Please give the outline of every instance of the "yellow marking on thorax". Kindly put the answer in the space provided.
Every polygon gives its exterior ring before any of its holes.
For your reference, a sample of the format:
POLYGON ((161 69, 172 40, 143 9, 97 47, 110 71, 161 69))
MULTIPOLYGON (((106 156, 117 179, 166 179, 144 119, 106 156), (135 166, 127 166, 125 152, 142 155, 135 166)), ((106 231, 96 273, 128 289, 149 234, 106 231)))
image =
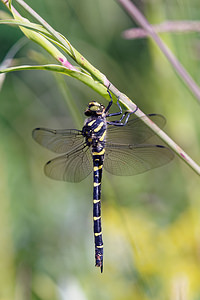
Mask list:
POLYGON ((99 200, 101 199, 96 200, 94 198, 93 203, 95 204, 101 201, 99 200))
POLYGON ((95 165, 94 170, 94 171, 98 171, 98 170, 102 169, 103 165, 96 167, 95 165))
POLYGON ((91 126, 92 126, 96 121, 97 120, 93 120, 91 121, 86 125, 91 126))
POLYGON ((99 245, 101 246, 95 246, 98 248, 103 248, 103 245, 99 245))
POLYGON ((99 139, 101 141, 103 141, 106 134, 106 129, 103 134, 99 139))
POLYGON ((95 183, 94 181, 94 187, 96 187, 102 184, 100 183, 95 183))
POLYGON ((94 221, 98 220, 102 217, 100 216, 98 217, 93 217, 94 221))
POLYGON ((96 233, 93 235, 98 236, 102 235, 102 232, 98 232, 100 233, 96 233))
POLYGON ((98 127, 94 129, 94 133, 95 132, 101 131, 100 130, 104 124, 104 122, 101 122, 98 126, 98 127))
POLYGON ((103 155, 105 153, 105 149, 101 149, 103 150, 99 152, 93 152, 93 155, 103 155))

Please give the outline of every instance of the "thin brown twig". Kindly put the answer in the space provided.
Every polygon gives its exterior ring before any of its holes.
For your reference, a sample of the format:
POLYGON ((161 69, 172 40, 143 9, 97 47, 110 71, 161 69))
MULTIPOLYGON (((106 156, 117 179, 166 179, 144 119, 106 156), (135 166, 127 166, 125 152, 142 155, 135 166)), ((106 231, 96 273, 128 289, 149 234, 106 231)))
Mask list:
POLYGON ((200 88, 190 75, 175 56, 162 40, 160 38, 156 33, 152 27, 144 16, 130 0, 117 0, 128 13, 133 20, 140 26, 149 34, 166 57, 172 65, 180 77, 185 83, 188 88, 194 95, 199 102, 200 102, 200 88))
MULTIPOLYGON (((153 30, 157 33, 170 32, 178 33, 182 32, 186 33, 189 32, 200 32, 200 22, 198 21, 168 21, 158 24, 152 25, 153 30)), ((125 30, 123 33, 123 37, 127 39, 133 39, 144 38, 150 35, 151 34, 144 29, 142 28, 130 28, 132 29, 125 30)))

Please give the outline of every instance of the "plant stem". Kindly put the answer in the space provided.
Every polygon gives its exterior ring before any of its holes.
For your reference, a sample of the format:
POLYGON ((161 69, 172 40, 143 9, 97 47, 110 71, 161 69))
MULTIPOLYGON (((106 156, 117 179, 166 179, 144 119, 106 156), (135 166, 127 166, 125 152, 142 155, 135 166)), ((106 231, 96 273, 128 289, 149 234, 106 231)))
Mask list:
POLYGON ((186 86, 190 89, 197 99, 199 102, 200 100, 200 88, 178 60, 175 56, 171 51, 164 43, 155 32, 153 28, 144 16, 130 0, 117 0, 123 7, 128 13, 134 21, 138 23, 148 34, 150 36, 151 36, 157 45, 166 57, 170 62, 176 71, 179 75, 181 79, 185 82, 186 86))
POLYGON ((108 86, 108 82, 105 76, 97 69, 86 60, 72 45, 68 42, 66 38, 64 38, 55 30, 41 17, 26 3, 22 0, 14 0, 17 2, 44 27, 47 31, 51 33, 53 37, 63 45, 67 50, 67 54, 71 56, 78 64, 91 73, 91 75, 103 84, 107 86, 108 86))
POLYGON ((199 175, 200 175, 200 166, 193 161, 190 156, 179 147, 171 138, 154 123, 139 109, 134 113, 140 118, 142 117, 143 122, 149 127, 156 133, 156 135, 160 137, 162 141, 164 141, 184 162, 189 166, 199 175))
MULTIPOLYGON (((185 33, 188 32, 200 32, 200 22, 198 21, 168 21, 158 24, 152 25, 153 30, 157 33, 170 32, 178 33, 181 32, 185 33)), ((127 39, 131 39, 144 38, 149 36, 150 34, 145 29, 141 28, 130 28, 132 29, 125 30, 123 33, 123 37, 127 39)))

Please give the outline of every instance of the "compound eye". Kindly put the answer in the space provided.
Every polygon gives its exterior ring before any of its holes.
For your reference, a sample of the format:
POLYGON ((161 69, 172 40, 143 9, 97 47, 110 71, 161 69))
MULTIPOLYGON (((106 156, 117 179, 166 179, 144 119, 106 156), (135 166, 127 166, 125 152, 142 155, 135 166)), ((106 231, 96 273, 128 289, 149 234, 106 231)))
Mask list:
POLYGON ((90 110, 93 111, 98 111, 99 110, 99 106, 94 105, 90 107, 90 110))

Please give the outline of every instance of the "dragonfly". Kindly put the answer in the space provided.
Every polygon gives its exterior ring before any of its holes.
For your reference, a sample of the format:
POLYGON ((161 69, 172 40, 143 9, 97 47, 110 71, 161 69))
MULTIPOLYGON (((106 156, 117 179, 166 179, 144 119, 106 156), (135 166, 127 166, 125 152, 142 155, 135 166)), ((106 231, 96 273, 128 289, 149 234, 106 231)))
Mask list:
MULTIPOLYGON (((174 158, 173 152, 165 146, 148 143, 148 141, 154 134, 152 130, 143 122, 142 118, 137 118, 129 119, 132 112, 123 112, 118 99, 117 104, 120 111, 113 113, 108 113, 114 101, 108 88, 107 92, 111 98, 107 107, 95 101, 90 102, 85 111, 86 119, 82 130, 72 129, 61 129, 57 130, 44 128, 35 128, 32 133, 33 139, 39 144, 52 151, 61 155, 47 162, 44 168, 45 174, 52 179, 70 182, 79 182, 85 179, 93 170, 93 225, 95 249, 95 266, 99 267, 102 274, 103 270, 103 244, 101 218, 101 192, 102 174, 103 168, 108 172, 114 175, 123 176, 129 176, 139 174, 149 170, 166 164, 174 158), (121 116, 119 120, 108 121, 108 117, 121 116)), ((148 117, 161 128, 166 124, 165 118, 159 114, 149 114, 148 117)))

